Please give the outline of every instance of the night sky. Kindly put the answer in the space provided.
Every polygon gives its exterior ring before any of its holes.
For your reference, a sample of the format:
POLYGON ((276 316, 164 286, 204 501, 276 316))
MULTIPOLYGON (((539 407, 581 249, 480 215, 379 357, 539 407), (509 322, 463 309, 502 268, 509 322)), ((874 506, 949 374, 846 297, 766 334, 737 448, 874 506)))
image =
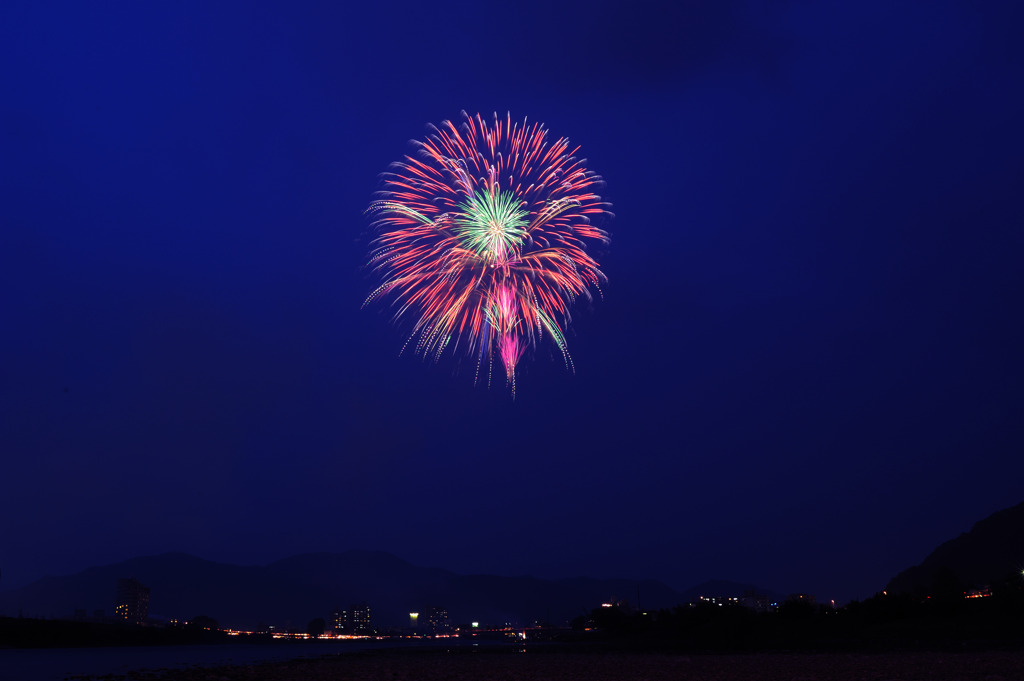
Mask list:
POLYGON ((254 565, 301 552, 380 548, 422 565, 508 575, 658 578, 681 590, 716 577, 843 601, 881 591, 888 579, 990 513, 1024 501, 1024 270, 1022 12, 1014 3, 861 1, 529 2, 501 3, 282 2, 86 3, 4 2, 0 20, 0 589, 145 554, 184 551, 214 560, 254 565), (521 365, 514 402, 503 386, 473 387, 473 364, 448 355, 436 364, 406 352, 386 305, 361 306, 376 281, 364 266, 373 232, 365 212, 386 170, 434 125, 463 111, 528 117, 578 145, 612 205, 611 243, 597 254, 608 280, 603 298, 575 307, 568 343, 577 372, 568 372, 550 342, 521 365))

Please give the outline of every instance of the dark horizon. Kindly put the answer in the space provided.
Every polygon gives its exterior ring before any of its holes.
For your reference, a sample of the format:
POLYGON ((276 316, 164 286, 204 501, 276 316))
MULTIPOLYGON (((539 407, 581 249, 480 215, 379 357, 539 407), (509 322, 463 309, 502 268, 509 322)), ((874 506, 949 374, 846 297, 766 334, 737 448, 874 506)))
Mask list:
MULTIPOLYGON (((540 579, 553 581, 582 579, 615 580, 636 582, 637 588, 635 607, 640 608, 640 584, 652 581, 664 584, 680 594, 698 594, 718 597, 740 593, 739 588, 781 600, 804 595, 817 599, 816 595, 800 589, 782 593, 769 584, 720 579, 712 577, 685 587, 642 575, 606 575, 602 577, 582 573, 552 577, 544 577, 529 573, 519 574, 466 572, 450 566, 418 565, 394 552, 381 549, 349 549, 335 552, 313 551, 281 557, 264 562, 242 563, 212 560, 206 557, 178 551, 171 551, 130 557, 109 564, 85 566, 82 570, 67 574, 47 574, 24 584, 0 585, 0 593, 10 592, 39 583, 48 578, 72 577, 102 569, 153 559, 182 558, 235 567, 266 567, 300 558, 328 557, 333 559, 356 555, 380 555, 389 560, 395 559, 418 569, 441 570, 454 575, 540 579)), ((949 538, 934 548, 923 561, 907 566, 869 596, 876 597, 888 588, 892 588, 895 581, 903 580, 905 586, 919 582, 918 589, 930 582, 929 573, 955 555, 953 559, 959 570, 967 570, 961 578, 964 587, 981 587, 988 578, 979 581, 968 576, 981 570, 992 578, 999 577, 998 558, 993 559, 992 550, 999 555, 1013 553, 1012 549, 1000 549, 993 541, 999 542, 1001 534, 1011 532, 1024 504, 1023 502, 1013 507, 1003 509, 974 525, 971 532, 949 538), (976 557, 969 568, 962 564, 980 545, 984 555, 976 557), (963 540, 974 537, 968 550, 963 540)), ((858 596, 847 600, 825 599, 821 602, 838 607, 867 598, 858 596)), ((623 598, 622 602, 631 602, 629 598, 623 598)))
POLYGON ((529 1, 512 6, 428 5, 396 3, 105 5, 6 3, 0 11, 0 86, 0 467, 0 589, 141 555, 180 551, 227 563, 258 564, 309 551, 386 550, 417 564, 492 574, 653 578, 681 590, 711 578, 751 583, 839 602, 870 596, 900 571, 994 512, 1021 503, 1024 439, 1023 205, 1024 159, 1021 8, 967 3, 838 3, 529 1), (608 279, 599 298, 574 306, 566 342, 576 371, 567 371, 554 344, 542 344, 521 364, 514 402, 502 385, 473 387, 473 360, 447 353, 435 363, 401 351, 405 338, 386 305, 361 307, 377 282, 365 266, 373 233, 366 211, 385 171, 441 120, 459 121, 461 111, 542 122, 554 137, 567 137, 605 183, 599 193, 611 204, 610 244, 594 253, 608 279))
POLYGON ((354 551, 337 554, 304 554, 261 566, 242 566, 210 562, 195 556, 177 553, 135 558, 109 566, 97 566, 75 575, 48 579, 11 593, 0 593, 0 616, 58 619, 86 619, 123 620, 112 608, 116 582, 119 603, 131 600, 121 596, 122 582, 146 593, 148 614, 141 619, 152 622, 189 620, 201 614, 217 620, 225 628, 252 630, 260 622, 281 627, 287 621, 300 624, 316 617, 326 617, 330 609, 346 608, 353 603, 369 603, 377 626, 401 626, 410 611, 440 606, 459 622, 480 621, 496 625, 505 616, 523 625, 546 617, 559 627, 580 614, 582 607, 589 611, 613 600, 631 612, 642 606, 657 611, 697 601, 700 596, 739 596, 751 588, 770 600, 781 602, 787 596, 751 585, 718 582, 696 585, 681 591, 650 580, 600 580, 583 576, 563 580, 466 574, 409 563, 391 553, 354 551))

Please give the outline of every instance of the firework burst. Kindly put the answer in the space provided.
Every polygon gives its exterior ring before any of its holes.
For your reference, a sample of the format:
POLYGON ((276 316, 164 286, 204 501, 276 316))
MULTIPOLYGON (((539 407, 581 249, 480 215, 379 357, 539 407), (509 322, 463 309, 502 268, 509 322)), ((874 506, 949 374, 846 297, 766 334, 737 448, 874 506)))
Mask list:
POLYGON ((565 137, 552 142, 542 124, 501 120, 496 113, 492 124, 464 113, 460 127, 448 121, 432 129, 426 140, 414 142, 418 152, 396 163, 383 176, 384 188, 367 211, 375 216, 378 232, 368 263, 384 282, 369 295, 364 305, 379 298, 390 299, 397 320, 410 319, 413 327, 408 341, 418 354, 439 358, 449 347, 475 358, 477 381, 483 366, 489 383, 495 356, 499 359, 514 396, 516 368, 523 355, 548 337, 560 351, 568 368, 573 368, 564 337, 572 304, 580 297, 588 298, 604 278, 595 259, 586 251, 589 244, 607 242, 607 235, 590 220, 608 214, 607 206, 595 192, 601 178, 586 169, 565 137))

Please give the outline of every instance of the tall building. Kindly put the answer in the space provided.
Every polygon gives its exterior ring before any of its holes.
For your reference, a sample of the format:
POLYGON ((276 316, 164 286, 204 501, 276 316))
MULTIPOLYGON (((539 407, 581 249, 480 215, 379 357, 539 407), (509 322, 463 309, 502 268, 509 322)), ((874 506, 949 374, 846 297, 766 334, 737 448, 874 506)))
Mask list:
POLYGON ((349 633, 348 629, 349 623, 349 611, 340 609, 336 609, 331 614, 331 625, 335 634, 342 634, 349 633))
POLYGON ((371 610, 369 605, 365 602, 360 602, 351 606, 350 611, 350 624, 354 633, 360 635, 371 634, 371 610))
POLYGON ((351 605, 349 609, 336 609, 331 614, 331 624, 335 634, 366 635, 371 633, 371 610, 369 605, 365 602, 351 605))
POLYGON ((452 626, 446 609, 442 607, 429 607, 426 612, 427 622, 429 628, 434 635, 441 634, 450 633, 452 626))
POLYGON ((117 580, 117 597, 114 611, 117 618, 132 624, 140 624, 144 622, 148 614, 150 589, 133 578, 122 578, 117 580))

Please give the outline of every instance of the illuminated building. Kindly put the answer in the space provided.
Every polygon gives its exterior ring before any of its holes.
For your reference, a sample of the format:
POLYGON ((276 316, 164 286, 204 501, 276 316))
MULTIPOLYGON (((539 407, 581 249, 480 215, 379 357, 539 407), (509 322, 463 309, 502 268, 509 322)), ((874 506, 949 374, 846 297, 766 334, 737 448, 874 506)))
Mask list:
POLYGON ((119 619, 132 624, 140 624, 145 621, 148 613, 150 589, 133 578, 122 578, 117 580, 117 597, 115 607, 115 616, 119 619))
POLYGON ((331 614, 331 625, 334 633, 337 634, 348 633, 349 619, 349 614, 347 610, 336 609, 331 614))
POLYGON ((450 633, 452 626, 446 609, 441 607, 428 607, 426 613, 427 624, 431 631, 434 635, 441 634, 450 633))
POLYGON ((365 601, 357 604, 353 604, 350 609, 350 626, 355 634, 363 635, 371 633, 371 610, 369 605, 365 601))
POLYGON ((740 603, 740 599, 738 597, 726 596, 699 596, 697 603, 690 603, 691 608, 697 605, 708 605, 721 607, 728 606, 732 606, 740 603))
POLYGON ((338 609, 332 612, 331 619, 332 628, 336 634, 342 633, 346 634, 367 635, 371 633, 371 608, 365 601, 350 606, 347 610, 338 609))

